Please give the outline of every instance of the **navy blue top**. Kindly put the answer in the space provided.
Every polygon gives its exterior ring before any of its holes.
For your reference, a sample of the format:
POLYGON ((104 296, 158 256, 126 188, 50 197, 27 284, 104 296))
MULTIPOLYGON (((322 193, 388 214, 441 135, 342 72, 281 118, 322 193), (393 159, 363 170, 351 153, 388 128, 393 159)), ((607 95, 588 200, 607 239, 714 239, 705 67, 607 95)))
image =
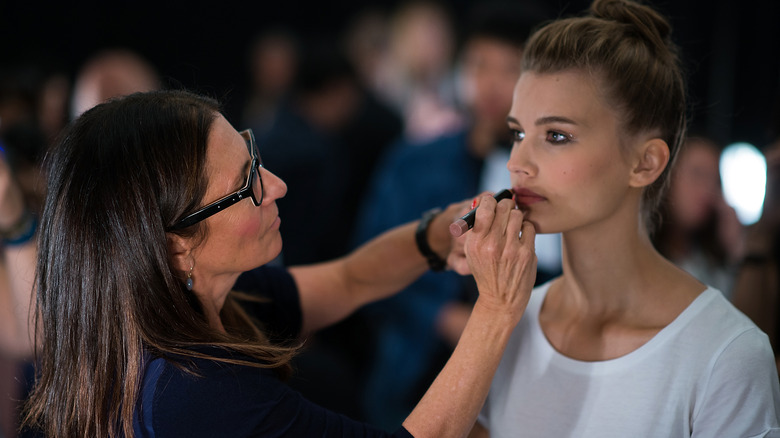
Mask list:
MULTIPOLYGON (((134 418, 134 432, 137 437, 332 437, 412 437, 403 427, 393 434, 388 434, 311 403, 278 379, 273 370, 229 364, 211 360, 188 358, 196 367, 201 377, 191 375, 164 359, 149 356, 146 364, 140 396, 134 418)), ((247 311, 263 323, 264 329, 272 339, 294 339, 300 332, 302 318, 298 292, 293 279, 287 271, 279 268, 262 267, 241 276, 234 289, 270 298, 267 302, 246 304, 247 311)), ((219 349, 208 347, 198 350, 219 357, 241 357, 219 349)))

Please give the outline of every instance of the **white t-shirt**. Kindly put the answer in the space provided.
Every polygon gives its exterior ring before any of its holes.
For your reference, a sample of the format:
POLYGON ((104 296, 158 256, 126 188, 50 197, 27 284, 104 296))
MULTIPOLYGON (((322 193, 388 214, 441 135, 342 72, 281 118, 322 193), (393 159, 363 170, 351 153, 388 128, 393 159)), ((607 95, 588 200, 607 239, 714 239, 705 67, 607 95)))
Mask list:
POLYGON ((578 361, 564 356, 555 350, 542 332, 538 316, 550 282, 534 290, 523 318, 515 330, 496 374, 479 422, 489 429, 491 438, 526 437, 591 437, 595 438, 678 437, 780 437, 780 391, 774 358, 767 336, 726 300, 718 290, 710 287, 704 292, 670 324, 640 348, 620 358, 595 362, 578 361))

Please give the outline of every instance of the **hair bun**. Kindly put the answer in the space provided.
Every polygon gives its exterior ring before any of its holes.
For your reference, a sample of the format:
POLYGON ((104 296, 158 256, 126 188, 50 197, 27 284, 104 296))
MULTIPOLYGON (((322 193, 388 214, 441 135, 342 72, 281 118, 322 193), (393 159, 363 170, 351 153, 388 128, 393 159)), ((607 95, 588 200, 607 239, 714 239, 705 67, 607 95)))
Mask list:
POLYGON ((595 0, 590 8, 590 12, 593 17, 614 21, 632 26, 643 36, 658 45, 665 45, 671 32, 671 27, 668 21, 650 7, 628 0, 595 0))

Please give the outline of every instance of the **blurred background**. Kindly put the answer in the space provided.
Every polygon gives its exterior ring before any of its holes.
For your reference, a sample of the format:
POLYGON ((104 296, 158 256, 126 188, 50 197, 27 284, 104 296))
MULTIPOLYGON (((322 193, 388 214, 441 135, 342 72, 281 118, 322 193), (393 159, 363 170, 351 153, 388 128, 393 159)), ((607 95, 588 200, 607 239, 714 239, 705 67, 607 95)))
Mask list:
MULTIPOLYGON (((67 122, 90 107, 112 96, 159 88, 184 88, 220 99, 229 121, 238 129, 253 128, 266 166, 288 183, 288 195, 278 202, 283 218, 284 251, 277 264, 294 265, 332 259, 387 228, 417 218, 426 209, 508 186, 505 164, 510 144, 505 122, 519 66, 519 49, 531 29, 546 20, 582 13, 590 0, 438 1, 357 0, 252 2, 232 0, 211 1, 115 0, 108 2, 0 0, 0 148, 25 196, 27 209, 36 212, 44 195, 39 166, 43 150, 52 144, 67 122), (309 226, 315 211, 319 227, 309 226)), ((777 352, 780 328, 780 160, 780 0, 657 0, 649 2, 670 20, 688 78, 691 134, 663 209, 664 225, 654 236, 659 251, 702 280, 718 287, 769 334, 777 352), (772 292, 771 297, 740 294, 740 290, 772 292), (750 200, 744 216, 738 202, 750 200)), ((392 431, 397 426, 448 357, 475 296, 473 281, 445 274, 429 274, 396 297, 370 307, 308 341, 308 348, 297 360, 293 386, 317 403, 392 431)), ((14 437, 18 410, 32 379, 31 344, 21 351, 0 335, 0 438, 14 437)), ((560 241, 553 236, 546 243, 537 238, 540 282, 560 273, 560 241)), ((6 297, 9 286, 0 256, 0 298, 6 297)), ((0 300, 0 324, 10 319, 7 303, 0 300)))
MULTIPOLYGON (((234 0, 212 1, 148 1, 72 2, 3 0, 0 5, 0 66, 5 67, 22 63, 64 73, 71 80, 86 59, 100 49, 122 47, 136 51, 149 60, 166 82, 173 82, 224 99, 231 119, 236 120, 244 105, 249 84, 248 51, 254 38, 266 29, 283 28, 303 38, 340 38, 359 14, 372 10, 390 13, 402 3, 391 0, 374 1, 342 0, 315 2, 297 0, 248 2, 234 0)), ((768 127, 780 85, 780 3, 773 0, 663 0, 651 2, 672 20, 675 41, 682 47, 690 79, 690 92, 694 106, 696 123, 705 127, 720 145, 739 140, 761 145, 769 141, 768 127)), ((549 18, 581 12, 590 2, 581 0, 517 0, 549 18)), ((442 4, 451 12, 457 34, 476 0, 453 0, 442 4)))

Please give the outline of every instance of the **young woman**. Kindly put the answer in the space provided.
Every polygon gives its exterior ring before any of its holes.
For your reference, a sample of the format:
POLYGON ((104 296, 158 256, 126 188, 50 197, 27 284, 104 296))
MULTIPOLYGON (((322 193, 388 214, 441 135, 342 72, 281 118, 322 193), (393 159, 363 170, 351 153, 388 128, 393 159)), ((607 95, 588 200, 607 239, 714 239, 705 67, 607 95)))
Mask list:
MULTIPOLYGON (((426 271, 428 264, 415 243, 416 222, 391 230, 340 260, 284 270, 260 266, 273 260, 281 251, 280 216, 275 201, 286 194, 286 184, 263 167, 251 131, 237 132, 220 113, 214 101, 184 92, 164 91, 133 95, 92 108, 75 121, 48 159, 49 184, 41 223, 36 283, 41 332, 40 375, 28 406, 26 423, 52 437, 175 436, 287 437, 330 436, 376 437, 389 435, 313 405, 281 382, 300 336, 341 319, 359 306, 400 290, 426 271), (241 307, 234 289, 253 294, 241 307)), ((465 435, 475 420, 509 336, 524 310, 534 280, 533 227, 516 211, 485 206, 478 231, 485 245, 512 248, 504 254, 512 271, 499 274, 515 279, 484 287, 462 339, 450 362, 394 436, 436 437, 465 435), (504 238, 522 230, 529 236, 521 240, 504 238)), ((450 251, 448 225, 459 206, 455 205, 432 220, 423 236, 438 258, 450 251)), ((312 226, 316 226, 317 211, 312 211, 312 226)))
MULTIPOLYGON (((686 128, 684 86, 667 22, 650 8, 629 1, 597 0, 586 17, 557 20, 536 31, 526 46, 508 123, 515 140, 508 166, 511 173, 516 204, 539 233, 563 232, 563 275, 534 290, 523 319, 514 332, 473 436, 510 437, 748 437, 780 436, 778 378, 767 336, 726 301, 718 290, 701 283, 672 264, 655 250, 648 236, 652 215, 668 181, 670 168, 686 128)), ((467 236, 465 247, 469 268, 485 270, 490 263, 477 236, 467 236)))

